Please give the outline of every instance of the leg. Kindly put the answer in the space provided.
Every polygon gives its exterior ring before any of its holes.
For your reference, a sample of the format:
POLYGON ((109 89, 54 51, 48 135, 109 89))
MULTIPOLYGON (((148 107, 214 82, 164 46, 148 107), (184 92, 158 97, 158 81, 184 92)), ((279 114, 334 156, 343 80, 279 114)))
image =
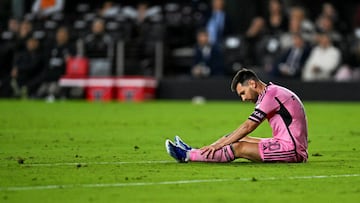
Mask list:
POLYGON ((215 152, 214 157, 215 158, 209 158, 204 155, 201 154, 201 150, 199 149, 194 149, 190 151, 189 152, 189 160, 195 162, 230 162, 236 159, 237 158, 245 158, 252 161, 256 161, 257 162, 262 160, 260 154, 259 155, 258 143, 254 143, 242 141, 237 142, 231 145, 227 145, 220 149, 215 152))
MULTIPOLYGON (((249 136, 246 136, 239 140, 240 141, 244 141, 252 143, 258 143, 260 142, 262 138, 258 138, 249 136)), ((231 134, 228 134, 224 136, 218 140, 213 143, 214 144, 218 143, 216 142, 221 142, 229 136, 231 134)))
POLYGON ((184 142, 180 139, 177 135, 175 138, 176 145, 169 140, 166 141, 166 147, 169 154, 178 161, 181 162, 193 161, 194 162, 230 162, 238 158, 244 158, 248 159, 252 161, 262 161, 259 150, 259 146, 260 138, 245 137, 240 141, 231 145, 227 145, 216 151, 213 158, 205 157, 207 156, 200 154, 203 152, 199 149, 193 149, 190 147, 184 147, 184 142))
POLYGON ((190 161, 197 162, 218 162, 216 163, 225 162, 230 162, 234 160, 235 160, 235 156, 231 146, 230 145, 226 145, 220 149, 216 151, 215 151, 213 159, 212 157, 207 157, 206 155, 200 154, 203 152, 199 149, 193 149, 189 151, 188 152, 188 157, 190 161))
POLYGON ((243 141, 239 141, 239 142, 232 144, 233 151, 236 158, 244 158, 253 161, 257 162, 262 161, 259 151, 259 144, 257 143, 243 141))
POLYGON ((48 94, 49 95, 58 96, 60 91, 60 88, 57 81, 53 81, 49 83, 48 94))
POLYGON ((47 87, 48 85, 47 83, 43 83, 38 89, 36 95, 37 97, 41 98, 45 96, 47 91, 47 87))
POLYGON ((266 138, 268 139, 263 139, 259 144, 259 152, 263 161, 266 162, 284 162, 288 163, 301 162, 305 162, 307 159, 307 153, 305 152, 306 155, 304 156, 299 155, 295 148, 295 147, 292 143, 284 142, 280 140, 273 138, 266 138))
POLYGON ((260 143, 260 142, 262 138, 250 137, 251 136, 246 136, 244 137, 240 140, 238 141, 243 141, 251 143, 260 143))

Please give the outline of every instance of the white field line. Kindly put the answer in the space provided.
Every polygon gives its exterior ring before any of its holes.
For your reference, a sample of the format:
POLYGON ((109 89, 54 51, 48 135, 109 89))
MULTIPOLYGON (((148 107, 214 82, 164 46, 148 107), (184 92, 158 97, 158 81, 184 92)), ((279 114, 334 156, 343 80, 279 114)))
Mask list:
MULTIPOLYGON (((151 161, 144 161, 126 162, 128 161, 120 162, 69 162, 49 163, 25 163, 20 165, 26 167, 26 166, 37 167, 44 167, 63 166, 74 166, 79 165, 79 164, 83 166, 88 165, 118 165, 137 164, 159 164, 176 163, 175 161, 165 160, 155 160, 151 161)), ((8 166, 8 164, 1 164, 0 166, 8 166)))
MULTIPOLYGON (((4 187, 0 187, 0 191, 22 191, 39 190, 60 189, 83 188, 95 188, 116 187, 120 187, 143 186, 164 185, 187 184, 203 183, 224 182, 241 182, 252 181, 254 178, 237 178, 233 179, 210 179, 188 180, 171 181, 155 182, 145 182, 123 183, 109 183, 87 184, 79 184, 57 185, 53 185, 31 186, 20 186, 4 187)), ((327 175, 305 176, 281 177, 267 177, 255 179, 258 181, 285 180, 290 180, 313 179, 322 179, 339 178, 360 177, 360 174, 340 174, 336 175, 327 175)))
POLYGON ((84 165, 118 165, 137 164, 161 164, 172 163, 176 163, 175 161, 171 161, 160 160, 156 161, 144 161, 126 162, 74 162, 56 163, 24 163, 23 166, 35 166, 33 167, 40 166, 50 167, 55 166, 75 166, 79 164, 84 165))

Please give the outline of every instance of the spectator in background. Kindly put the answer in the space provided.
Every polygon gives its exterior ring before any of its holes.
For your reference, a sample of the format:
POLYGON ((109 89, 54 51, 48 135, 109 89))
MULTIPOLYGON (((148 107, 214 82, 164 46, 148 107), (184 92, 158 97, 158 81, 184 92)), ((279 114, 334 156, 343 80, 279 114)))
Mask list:
POLYGON ((137 6, 137 11, 136 9, 137 14, 135 19, 134 19, 136 23, 136 24, 140 24, 144 23, 147 18, 150 17, 149 8, 149 4, 146 2, 140 2, 137 6))
POLYGON ((277 35, 288 30, 288 19, 285 13, 285 10, 283 4, 281 0, 269 0, 268 8, 268 12, 266 16, 265 17, 265 24, 267 29, 267 33, 270 35, 277 35))
POLYGON ((249 27, 246 32, 246 37, 249 38, 255 38, 262 34, 263 29, 264 31, 265 24, 264 19, 262 17, 258 16, 253 19, 249 27))
POLYGON ((123 8, 123 15, 127 18, 134 22, 136 25, 142 24, 147 20, 152 18, 156 18, 160 16, 161 16, 161 8, 158 6, 154 6, 150 7, 148 2, 146 1, 141 1, 137 4, 136 9, 130 6, 127 6, 123 8))
POLYGON ((25 50, 26 48, 26 43, 28 39, 32 36, 33 32, 32 27, 32 23, 26 20, 25 20, 21 22, 19 30, 18 39, 16 44, 16 50, 17 52, 21 52, 25 50))
POLYGON ((323 32, 329 33, 328 34, 333 42, 336 44, 338 44, 341 42, 342 38, 342 37, 338 31, 334 29, 334 25, 331 17, 326 15, 323 15, 319 17, 317 21, 317 27, 318 31, 323 32))
POLYGON ((293 45, 293 35, 296 33, 301 33, 302 35, 301 28, 301 22, 299 19, 295 18, 290 18, 289 23, 289 27, 288 31, 281 34, 279 39, 280 41, 280 45, 282 50, 285 50, 289 48, 293 45))
POLYGON ((31 36, 26 42, 26 50, 20 53, 15 59, 14 66, 11 72, 12 81, 11 82, 11 87, 13 88, 14 96, 26 98, 28 96, 32 96, 35 92, 39 84, 37 77, 42 71, 45 64, 44 60, 44 56, 42 54, 39 49, 39 41, 31 36))
POLYGON ((114 52, 114 43, 112 38, 105 30, 105 21, 102 19, 94 19, 92 26, 92 32, 86 36, 85 41, 85 56, 89 58, 89 72, 90 76, 108 76, 112 75, 112 63, 114 52))
POLYGON ((351 43, 350 45, 349 43, 349 57, 345 58, 344 62, 339 68, 334 77, 336 82, 339 82, 360 81, 360 31, 356 32, 356 28, 355 27, 354 32, 350 37, 351 43))
POLYGON ((274 66, 272 72, 273 75, 276 76, 291 78, 300 78, 302 69, 310 53, 310 48, 299 33, 295 33, 293 34, 292 35, 292 46, 286 50, 284 54, 281 55, 279 60, 274 66))
POLYGON ((310 55, 307 61, 302 74, 302 79, 305 81, 321 81, 328 80, 332 79, 332 75, 340 63, 341 59, 341 54, 338 48, 334 47, 331 40, 330 36, 326 33, 319 33, 318 38, 318 45, 312 50, 310 55))
POLYGON ((44 71, 41 76, 42 83, 40 87, 37 92, 37 97, 46 97, 47 101, 51 102, 56 98, 62 96, 60 93, 60 88, 58 84, 58 80, 65 74, 66 62, 69 57, 75 55, 75 48, 73 44, 69 40, 69 33, 66 27, 60 27, 56 33, 56 38, 55 43, 52 43, 47 52, 48 56, 45 58, 49 59, 47 63, 44 71))
POLYGON ((120 13, 120 6, 116 5, 115 5, 113 1, 105 1, 103 4, 102 8, 99 11, 99 15, 104 18, 109 18, 114 17, 120 13))
POLYGON ((136 44, 143 44, 146 39, 147 41, 148 35, 151 35, 152 28, 151 24, 155 21, 157 22, 161 22, 162 15, 161 14, 161 10, 160 6, 150 6, 148 2, 144 1, 140 1, 137 5, 136 9, 133 8, 129 6, 124 7, 123 12, 124 16, 128 19, 134 24, 131 37, 136 44))
POLYGON ((160 27, 155 25, 161 21, 162 16, 161 11, 161 7, 156 5, 152 6, 146 1, 140 1, 135 8, 128 6, 124 7, 123 12, 124 16, 133 23, 130 42, 125 47, 130 51, 124 54, 127 58, 125 74, 134 75, 153 75, 154 66, 155 42, 160 39, 163 35, 162 29, 156 29, 160 27))
POLYGON ((16 39, 19 31, 20 25, 19 20, 15 18, 10 18, 8 21, 8 26, 7 33, 8 31, 11 35, 10 38, 12 39, 16 39))
POLYGON ((247 55, 248 65, 258 65, 259 61, 257 57, 257 54, 256 45, 262 38, 264 33, 265 27, 265 23, 263 18, 259 16, 253 19, 249 27, 246 32, 245 36, 245 40, 248 45, 247 48, 247 52, 246 50, 247 55))
POLYGON ((32 7, 32 13, 36 15, 37 17, 42 18, 49 16, 53 14, 58 13, 62 11, 64 7, 65 0, 35 0, 32 7))
POLYGON ((10 80, 10 73, 12 68, 12 64, 13 62, 16 49, 16 45, 18 38, 19 25, 19 21, 15 18, 10 18, 8 21, 8 26, 7 30, 2 33, 1 32, 0 49, 0 65, 1 63, 0 72, 0 97, 7 97, 11 95, 10 80))
POLYGON ((322 5, 322 8, 321 15, 323 15, 327 16, 331 18, 333 22, 336 22, 338 19, 338 15, 336 10, 332 4, 327 2, 322 5))
POLYGON ((320 16, 326 16, 330 18, 332 22, 333 26, 335 30, 343 31, 344 25, 345 23, 339 18, 338 13, 335 7, 330 3, 326 2, 327 3, 323 3, 322 8, 322 10, 320 16))
POLYGON ((19 33, 20 24, 17 18, 10 18, 8 21, 8 25, 7 30, 1 33, 0 48, 0 58, 2 66, 9 64, 11 67, 11 63, 13 62, 13 56, 15 51, 19 33), (8 60, 12 61, 10 63, 6 62, 8 60), (2 61, 3 60, 4 60, 6 61, 2 61))
POLYGON ((247 32, 247 41, 249 44, 249 52, 253 62, 257 65, 264 67, 265 71, 271 71, 272 65, 275 61, 275 56, 279 54, 280 50, 280 44, 279 37, 282 33, 287 31, 288 25, 288 19, 285 13, 282 1, 278 0, 269 0, 267 3, 267 10, 265 15, 257 17, 253 20, 247 32))
POLYGON ((197 44, 195 45, 195 49, 194 64, 191 70, 192 76, 196 78, 201 78, 211 76, 218 76, 224 74, 224 63, 223 54, 221 48, 216 44, 211 44, 209 40, 209 35, 205 29, 200 29, 197 33, 197 44))
POLYGON ((112 50, 113 42, 111 36, 106 33, 105 30, 105 24, 104 20, 100 19, 95 19, 92 24, 91 33, 86 36, 85 39, 85 54, 87 57, 94 58, 105 58, 112 54, 113 48, 112 50))
POLYGON ((315 26, 313 22, 307 18, 305 12, 304 8, 297 6, 290 8, 290 22, 291 24, 289 28, 292 26, 298 26, 297 23, 300 23, 300 32, 303 37, 305 40, 306 41, 311 43, 315 42, 315 37, 314 39, 315 31, 315 26))
POLYGON ((206 28, 209 36, 209 42, 212 44, 216 44, 220 45, 222 43, 225 36, 231 33, 230 28, 231 28, 230 21, 228 16, 224 10, 225 2, 225 0, 212 0, 212 10, 210 16, 209 16, 206 24, 206 28))

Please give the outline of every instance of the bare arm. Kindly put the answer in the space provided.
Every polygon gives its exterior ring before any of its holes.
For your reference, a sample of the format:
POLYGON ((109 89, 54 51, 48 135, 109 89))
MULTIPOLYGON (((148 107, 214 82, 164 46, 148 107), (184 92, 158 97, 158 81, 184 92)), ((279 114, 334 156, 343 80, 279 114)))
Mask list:
POLYGON ((215 151, 221 148, 226 145, 233 144, 231 143, 237 142, 244 137, 250 133, 258 127, 260 123, 258 123, 248 119, 243 123, 233 132, 229 135, 221 138, 217 141, 209 146, 206 146, 202 148, 203 152, 202 151, 203 154, 207 153, 207 156, 211 156, 212 157, 215 151))
POLYGON ((218 148, 218 149, 226 145, 231 144, 238 141, 250 133, 254 130, 259 126, 259 123, 253 121, 248 119, 243 123, 233 132, 228 136, 226 136, 218 140, 216 143, 212 144, 213 146, 217 146, 218 148))
POLYGON ((230 133, 226 135, 218 139, 218 140, 211 144, 212 145, 219 144, 217 143, 222 143, 226 138, 227 137, 231 135, 233 133, 230 133))

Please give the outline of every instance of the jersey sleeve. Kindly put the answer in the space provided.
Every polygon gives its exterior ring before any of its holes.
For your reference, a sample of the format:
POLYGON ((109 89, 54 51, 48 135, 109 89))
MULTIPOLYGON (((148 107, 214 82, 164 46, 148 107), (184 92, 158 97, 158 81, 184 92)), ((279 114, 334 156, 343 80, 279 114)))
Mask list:
POLYGON ((276 102, 275 97, 271 97, 270 95, 265 95, 257 105, 252 113, 249 117, 249 119, 255 122, 260 123, 269 115, 274 113, 275 112, 276 112, 279 107, 279 104, 276 102))
POLYGON ((259 109, 255 108, 255 110, 253 112, 249 117, 249 119, 255 122, 260 123, 266 118, 267 114, 259 109))

